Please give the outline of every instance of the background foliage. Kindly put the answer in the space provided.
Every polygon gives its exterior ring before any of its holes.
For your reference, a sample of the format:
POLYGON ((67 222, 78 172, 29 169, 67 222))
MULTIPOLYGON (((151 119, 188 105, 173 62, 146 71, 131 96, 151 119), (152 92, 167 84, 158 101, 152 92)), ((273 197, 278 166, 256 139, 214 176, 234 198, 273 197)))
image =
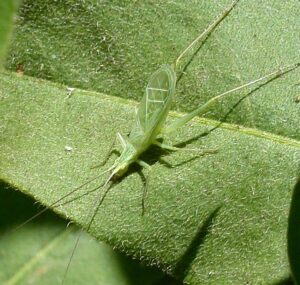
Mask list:
MULTIPOLYGON (((141 198, 143 185, 139 177, 137 168, 133 167, 125 178, 113 188, 98 213, 91 230, 93 236, 108 243, 128 255, 171 274, 181 281, 191 284, 285 284, 289 279, 289 269, 286 253, 286 239, 287 219, 292 190, 299 174, 299 113, 299 104, 294 100, 299 92, 299 70, 259 88, 239 104, 226 119, 228 123, 217 124, 237 101, 250 91, 238 93, 209 113, 205 119, 198 119, 166 140, 174 143, 187 142, 189 148, 218 149, 218 154, 202 156, 185 151, 167 154, 152 148, 145 158, 154 167, 145 217, 141 215, 141 198), (217 125, 217 129, 203 136, 217 125)), ((219 14, 231 1, 199 1, 192 4, 182 1, 36 1, 26 0, 21 4, 13 42, 9 50, 6 67, 18 73, 2 72, 0 77, 1 113, 1 178, 5 183, 3 189, 9 184, 47 205, 102 170, 89 170, 104 156, 116 131, 127 133, 134 118, 134 107, 141 97, 149 75, 163 63, 171 63, 183 48, 219 14), (69 96, 66 86, 76 87, 74 94, 69 96), (74 151, 66 152, 66 146, 71 147, 74 151)), ((240 1, 237 7, 206 42, 180 82, 173 110, 189 111, 219 93, 265 74, 279 67, 299 62, 299 1, 274 1, 240 1)), ((62 252, 56 242, 61 239, 66 245, 73 233, 66 234, 60 222, 44 221, 14 233, 16 243, 7 235, 2 241, 8 250, 1 254, 5 256, 2 268, 9 268, 0 276, 5 284, 26 284, 34 278, 35 284, 51 284, 62 277, 64 268, 56 262, 62 252), (46 256, 59 253, 58 257, 41 265, 31 262, 32 267, 26 272, 22 266, 25 260, 35 260, 41 251, 46 256), (29 241, 37 238, 34 226, 41 235, 39 245, 29 241), (28 252, 17 259, 15 253, 28 252), (61 272, 50 271, 57 266, 61 272), (26 249, 22 242, 27 236, 26 249)), ((90 194, 53 209, 83 227, 88 224, 88 214, 98 194, 91 190, 101 182, 97 181, 81 192, 90 194)), ((117 265, 119 257, 110 258, 113 264, 102 267, 116 269, 110 276, 115 276, 117 281, 107 279, 105 285, 128 279, 127 285, 138 281, 121 274, 117 265)), ((141 278, 152 283, 161 278, 161 273, 156 270, 148 272, 133 264, 134 275, 141 271, 141 278)), ((81 284, 83 264, 79 263, 68 275, 67 284, 81 284)), ((94 261, 95 250, 91 249, 91 253, 77 259, 86 264, 93 264, 97 268, 98 261, 94 261)), ((99 277, 90 272, 90 284, 96 284, 99 277)), ((82 248, 91 242, 87 236, 82 248)), ((99 249, 105 256, 110 249, 99 249)), ((3 220, 3 231, 9 227, 3 220)), ((172 113, 173 118, 182 114, 172 113)))

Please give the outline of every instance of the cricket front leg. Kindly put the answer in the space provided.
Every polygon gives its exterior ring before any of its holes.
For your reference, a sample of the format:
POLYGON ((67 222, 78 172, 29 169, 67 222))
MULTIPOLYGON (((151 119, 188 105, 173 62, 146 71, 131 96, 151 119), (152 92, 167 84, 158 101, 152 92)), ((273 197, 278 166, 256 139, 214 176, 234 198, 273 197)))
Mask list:
POLYGON ((111 144, 108 151, 105 156, 105 157, 102 162, 96 165, 91 167, 91 169, 93 169, 101 167, 105 165, 109 158, 112 153, 112 151, 116 143, 117 138, 118 139, 123 149, 126 147, 126 141, 123 137, 119 132, 117 132, 114 138, 114 139, 111 144))

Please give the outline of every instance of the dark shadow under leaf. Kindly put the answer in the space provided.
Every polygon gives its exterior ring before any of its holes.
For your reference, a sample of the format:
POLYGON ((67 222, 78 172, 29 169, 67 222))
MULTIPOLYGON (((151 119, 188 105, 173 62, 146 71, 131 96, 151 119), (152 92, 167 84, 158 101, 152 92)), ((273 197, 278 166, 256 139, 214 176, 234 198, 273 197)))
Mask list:
POLYGON ((288 225, 287 240, 288 238, 288 253, 291 270, 293 278, 296 284, 300 284, 300 214, 299 216, 300 208, 300 178, 295 186, 292 198, 290 209, 288 225))

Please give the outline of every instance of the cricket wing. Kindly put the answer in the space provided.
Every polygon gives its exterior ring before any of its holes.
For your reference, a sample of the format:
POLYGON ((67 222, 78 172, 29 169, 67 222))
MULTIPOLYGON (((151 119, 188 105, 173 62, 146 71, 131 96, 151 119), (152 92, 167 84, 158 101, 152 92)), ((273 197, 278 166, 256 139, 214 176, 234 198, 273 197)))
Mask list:
POLYGON ((163 65, 152 75, 146 88, 146 91, 138 108, 137 112, 136 121, 130 134, 130 139, 134 140, 141 136, 145 137, 156 135, 158 133, 165 121, 169 110, 173 95, 175 91, 176 79, 176 75, 174 70, 172 66, 168 65, 163 65))

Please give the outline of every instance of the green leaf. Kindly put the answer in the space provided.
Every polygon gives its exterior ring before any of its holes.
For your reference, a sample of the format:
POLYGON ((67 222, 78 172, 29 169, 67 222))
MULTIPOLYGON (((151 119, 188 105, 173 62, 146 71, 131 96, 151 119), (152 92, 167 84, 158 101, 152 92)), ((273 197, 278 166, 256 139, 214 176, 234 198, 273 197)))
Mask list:
MULTIPOLYGON (((8 73, 0 74, 0 129, 1 135, 0 178, 46 205, 51 203, 104 169, 89 169, 101 161, 109 147, 117 131, 129 133, 136 103, 104 95, 102 93, 140 100, 150 75, 163 63, 172 63, 181 50, 221 12, 231 1, 195 1, 191 3, 183 1, 44 1, 23 0, 7 64, 10 70, 23 69, 26 74, 86 90, 78 90, 70 97, 65 86, 8 73)), ((197 157, 197 153, 187 151, 172 153, 164 158, 166 164, 159 164, 160 153, 154 148, 144 157, 146 161, 153 164, 145 215, 141 215, 142 182, 135 167, 109 193, 99 211, 90 232, 94 236, 109 243, 127 254, 164 270, 189 284, 284 284, 289 275, 286 245, 287 216, 292 189, 297 178, 300 155, 299 105, 293 100, 299 93, 299 70, 258 89, 239 104, 226 119, 232 124, 223 124, 207 135, 192 141, 188 148, 217 149, 219 153, 197 157), (167 169, 168 163, 176 166, 167 169)), ((249 2, 242 1, 209 38, 189 67, 178 88, 173 109, 189 111, 219 93, 259 77, 279 67, 299 62, 299 2, 295 0, 286 2, 275 0, 262 2, 257 0, 249 2)), ((76 194, 77 199, 53 210, 86 228, 90 212, 99 191, 90 191, 107 177, 102 178, 76 194)), ((199 136, 219 124, 214 121, 200 118, 167 139, 171 144, 199 136)), ((219 106, 206 116, 219 121, 248 90, 226 100, 219 106)), ((182 116, 174 112, 171 116, 182 116)), ((112 156, 109 165, 116 156, 112 156)))
POLYGON ((296 284, 300 284, 300 275, 299 271, 300 265, 300 229, 299 222, 300 200, 300 180, 299 180, 295 187, 293 193, 289 216, 288 235, 288 249, 289 259, 294 280, 296 284))
MULTIPOLYGON (((289 269, 286 254, 286 240, 287 216, 292 189, 297 176, 300 142, 289 138, 229 124, 224 124, 208 135, 193 141, 187 148, 200 149, 218 149, 218 153, 199 157, 195 151, 180 151, 166 155, 164 165, 158 162, 161 153, 153 149, 143 159, 154 165, 146 201, 146 214, 142 216, 141 201, 143 185, 136 168, 132 168, 127 176, 114 186, 105 199, 90 229, 90 233, 100 240, 104 240, 126 254, 167 271, 189 284, 275 283, 289 275, 289 269), (175 167, 167 168, 168 163, 175 167)), ((1 75, 0 90, 2 97, 0 113, 2 125, 0 164, 1 178, 44 204, 49 205, 88 179, 100 173, 103 169, 89 169, 103 159, 116 132, 127 133, 134 118, 134 102, 78 89, 69 97, 66 87, 36 79, 5 73, 1 75)), ((94 190, 105 178, 90 184, 53 210, 85 227, 89 224, 90 211, 100 190, 94 190)), ((207 120, 195 120, 191 124, 166 139, 173 143, 191 140, 214 126, 215 122, 207 120)), ((182 116, 174 112, 172 116, 182 116)), ((112 162, 114 155, 108 163, 112 162)))
POLYGON ((17 5, 19 1, 17 0, 6 0, 0 2, 0 68, 2 67, 6 54, 8 43, 10 39, 10 35, 12 31, 14 13, 18 5, 17 5))
MULTIPOLYGON (((71 86, 140 101, 149 77, 160 65, 173 62, 182 50, 222 12, 233 1, 229 0, 215 1, 125 1, 99 1, 95 0, 83 1, 72 0, 62 1, 24 0, 21 8, 14 40, 7 65, 12 71, 21 65, 28 75, 45 78, 71 86)), ((279 0, 256 1, 240 1, 237 6, 209 38, 194 59, 178 87, 173 108, 185 112, 190 111, 220 93, 264 75, 279 67, 300 62, 299 49, 300 44, 299 29, 300 4, 298 0, 283 1, 279 0)), ((290 80, 285 79, 283 83, 278 82, 270 88, 265 88, 239 105, 236 112, 232 112, 227 121, 297 139, 300 138, 299 123, 294 115, 299 109, 293 98, 299 94, 299 74, 290 80)), ((232 97, 207 115, 210 119, 221 119, 236 102, 237 98, 232 97)))
MULTIPOLYGON (((33 205, 32 200, 11 189, 7 189, 5 184, 1 184, 0 193, 1 213, 0 217, 1 233, 6 232, 6 234, 1 234, 0 266, 2 270, 0 274, 0 283, 7 285, 20 284, 24 285, 29 284, 60 284, 60 280, 64 274, 73 249, 79 234, 79 231, 73 227, 66 229, 67 223, 52 213, 48 212, 31 223, 17 231, 12 232, 11 230, 23 221, 26 216, 30 217, 37 212, 37 207, 33 205)), ((105 284, 109 285, 120 284, 151 284, 163 275, 156 270, 151 270, 144 268, 137 263, 112 250, 112 248, 102 242, 98 242, 85 233, 80 234, 80 242, 73 259, 64 284, 86 284, 88 279, 88 284, 105 284)))

